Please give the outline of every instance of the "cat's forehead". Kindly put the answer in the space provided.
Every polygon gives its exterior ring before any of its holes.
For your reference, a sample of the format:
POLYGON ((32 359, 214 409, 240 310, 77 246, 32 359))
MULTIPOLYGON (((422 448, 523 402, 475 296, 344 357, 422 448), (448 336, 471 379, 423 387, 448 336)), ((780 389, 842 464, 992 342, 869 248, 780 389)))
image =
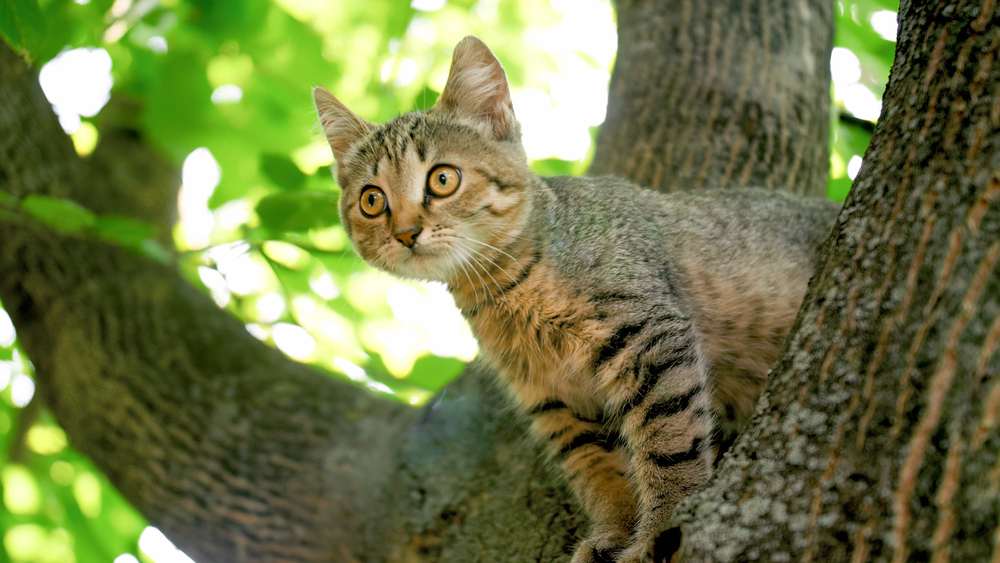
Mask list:
POLYGON ((443 153, 451 153, 479 148, 483 141, 481 133, 466 124, 432 112, 410 112, 377 126, 359 143, 350 160, 351 175, 370 176, 377 176, 382 166, 395 164, 403 161, 411 151, 422 164, 443 153))
POLYGON ((426 127, 426 116, 416 112, 403 115, 384 124, 377 126, 367 138, 362 141, 356 156, 367 161, 378 160, 382 158, 394 158, 411 144, 416 144, 423 139, 423 131, 426 127))

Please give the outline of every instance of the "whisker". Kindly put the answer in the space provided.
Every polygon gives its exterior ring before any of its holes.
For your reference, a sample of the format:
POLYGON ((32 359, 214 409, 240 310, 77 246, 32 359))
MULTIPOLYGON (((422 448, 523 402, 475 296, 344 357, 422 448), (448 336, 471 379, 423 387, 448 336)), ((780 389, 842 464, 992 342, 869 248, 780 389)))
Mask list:
POLYGON ((457 233, 455 235, 465 240, 482 245, 486 247, 502 254, 516 262, 517 258, 503 250, 483 241, 478 240, 472 237, 468 237, 457 233))
MULTIPOLYGON (((498 282, 485 265, 478 257, 483 256, 482 254, 475 249, 470 247, 464 246, 466 250, 472 253, 471 257, 473 261, 483 273, 491 279, 496 286, 498 290, 502 290, 502 285, 498 282)), ((483 283, 486 283, 484 279, 483 283)), ((492 298, 492 291, 491 296, 492 298)))
MULTIPOLYGON (((486 260, 496 269, 505 274, 512 283, 517 279, 513 276, 504 268, 486 254, 475 249, 469 249, 478 256, 486 260)), ((516 263, 517 259, 511 255, 496 247, 482 241, 456 233, 452 233, 451 236, 456 237, 461 240, 481 244, 504 254, 509 257, 516 263)))
POLYGON ((486 258, 482 254, 478 252, 474 249, 471 249, 475 256, 473 259, 479 264, 483 271, 492 281, 497 288, 498 291, 502 291, 503 285, 498 282, 484 262, 479 258, 486 258))
POLYGON ((469 264, 472 268, 472 270, 480 281, 481 286, 486 293, 489 299, 492 301, 494 297, 492 290, 487 282, 479 272, 482 271, 482 267, 474 257, 470 255, 470 257, 472 260, 469 264))
MULTIPOLYGON (((484 290, 491 299, 492 297, 492 293, 489 289, 488 285, 479 272, 478 262, 475 261, 475 257, 471 253, 472 249, 464 245, 459 239, 456 239, 451 242, 467 253, 466 258, 470 259, 465 262, 476 276, 484 290)), ((476 289, 475 284, 473 284, 474 291, 476 289)), ((476 294, 478 299, 478 290, 476 294)))
POLYGON ((466 256, 462 256, 457 262, 458 266, 460 267, 463 274, 467 279, 471 288, 473 289, 475 299, 477 306, 481 301, 478 290, 475 283, 472 280, 470 276, 466 267, 466 256))
POLYGON ((483 253, 479 252, 472 248, 472 250, 475 254, 484 259, 494 266, 494 268, 498 270, 508 277, 511 282, 515 282, 516 278, 510 274, 507 270, 498 264, 491 258, 483 253))
MULTIPOLYGON (((536 243, 534 237, 522 231, 522 232, 515 234, 506 231, 503 236, 505 237, 507 246, 512 246, 518 243, 527 242, 536 243)), ((482 221, 482 225, 488 228, 505 229, 510 226, 509 221, 505 221, 501 219, 494 219, 492 220, 482 221)))

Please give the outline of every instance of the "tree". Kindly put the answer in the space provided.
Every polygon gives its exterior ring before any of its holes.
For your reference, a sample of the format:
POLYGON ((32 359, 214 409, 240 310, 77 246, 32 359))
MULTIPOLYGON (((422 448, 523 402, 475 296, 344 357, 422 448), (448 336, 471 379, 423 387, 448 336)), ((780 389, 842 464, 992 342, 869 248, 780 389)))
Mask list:
POLYGON ((900 40, 881 118, 860 173, 825 250, 825 262, 813 281, 783 359, 772 372, 766 395, 749 430, 719 469, 719 479, 689 502, 684 517, 692 556, 744 559, 763 554, 832 560, 996 560, 1000 551, 996 472, 1000 438, 995 427, 1000 397, 1000 276, 996 267, 1000 254, 1000 135, 997 91, 1000 69, 994 63, 1000 44, 1000 18, 992 5, 956 2, 941 4, 911 2, 902 4, 900 40))
MULTIPOLYGON (((44 399, 79 448, 95 460, 127 498, 198 560, 554 560, 565 554, 585 522, 505 406, 482 368, 474 367, 428 406, 418 411, 374 396, 288 360, 249 336, 243 326, 167 267, 128 250, 8 211, 0 214, 0 296, 36 369, 44 399)), ((791 558, 984 560, 997 557, 998 488, 995 483, 1000 329, 1000 209, 997 52, 1000 26, 993 2, 954 1, 902 5, 900 41, 882 117, 785 351, 751 425, 720 465, 712 484, 681 509, 683 549, 693 560, 739 560, 784 554, 791 558)), ((778 2, 758 12, 743 4, 619 1, 619 56, 593 169, 625 175, 662 188, 758 185, 818 194, 824 187, 830 5, 778 2)), ((140 171, 106 180, 99 163, 76 158, 36 86, 33 72, 4 47, 0 61, 0 194, 22 198, 39 195, 101 201, 100 193, 143 194, 154 188, 140 171)), ((123 139, 137 159, 149 158, 141 139, 123 139)))

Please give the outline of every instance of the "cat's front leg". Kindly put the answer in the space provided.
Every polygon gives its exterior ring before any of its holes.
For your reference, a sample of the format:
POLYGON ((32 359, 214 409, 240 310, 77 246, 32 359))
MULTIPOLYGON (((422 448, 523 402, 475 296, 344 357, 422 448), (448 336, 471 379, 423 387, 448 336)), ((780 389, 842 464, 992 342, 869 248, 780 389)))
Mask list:
POLYGON ((638 496, 638 521, 630 544, 617 560, 618 563, 646 563, 669 558, 679 539, 678 531, 669 529, 673 511, 680 501, 706 483, 710 476, 712 455, 710 444, 713 422, 707 379, 707 370, 700 352, 696 334, 689 328, 682 333, 674 333, 658 342, 647 343, 642 346, 643 354, 633 359, 633 368, 620 376, 625 380, 616 405, 620 414, 621 432, 631 451, 630 474, 638 496))
POLYGON ((533 434, 547 443, 548 452, 559 464, 572 490, 591 520, 592 525, 588 536, 576 549, 571 563, 612 563, 628 542, 636 519, 635 496, 627 479, 628 459, 622 446, 617 443, 617 436, 609 434, 601 421, 587 419, 576 414, 559 399, 550 398, 537 403, 529 409, 533 434))

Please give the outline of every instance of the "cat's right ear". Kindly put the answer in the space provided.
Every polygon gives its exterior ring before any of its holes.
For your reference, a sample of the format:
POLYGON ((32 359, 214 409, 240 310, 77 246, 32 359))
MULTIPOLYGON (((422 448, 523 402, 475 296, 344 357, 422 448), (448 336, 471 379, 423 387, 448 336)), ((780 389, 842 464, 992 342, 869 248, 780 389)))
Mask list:
POLYGON ((344 156, 351 146, 370 132, 372 126, 354 114, 335 97, 329 92, 321 87, 314 87, 313 92, 314 102, 325 134, 337 161, 341 162, 344 156))
POLYGON ((499 139, 505 140, 519 137, 519 128, 514 114, 508 82, 502 66, 487 46, 481 40, 471 35, 461 40, 454 49, 453 58, 446 85, 440 97, 437 107, 461 115, 485 121, 492 127, 494 135, 499 139))

